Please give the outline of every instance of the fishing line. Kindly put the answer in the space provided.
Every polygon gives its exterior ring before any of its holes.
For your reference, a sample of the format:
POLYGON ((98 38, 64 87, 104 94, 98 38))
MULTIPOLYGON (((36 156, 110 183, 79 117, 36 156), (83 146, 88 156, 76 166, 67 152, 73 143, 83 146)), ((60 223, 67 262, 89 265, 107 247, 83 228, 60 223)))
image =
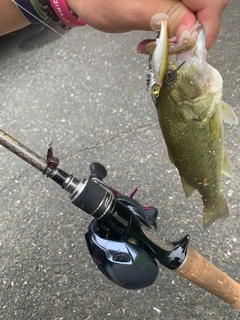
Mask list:
POLYGON ((46 26, 51 30, 56 33, 62 37, 63 35, 61 34, 53 28, 51 27, 40 19, 33 14, 25 8, 19 4, 14 0, 11 0, 14 4, 22 9, 32 16, 36 19, 41 23, 46 26))
POLYGON ((183 65, 186 61, 183 61, 174 71, 174 73, 183 65))
POLYGON ((170 70, 171 72, 166 78, 163 82, 162 84, 166 82, 168 80, 174 75, 176 74, 174 73, 178 72, 176 71, 180 69, 179 68, 183 66, 183 64, 187 61, 183 61, 175 70, 170 70))

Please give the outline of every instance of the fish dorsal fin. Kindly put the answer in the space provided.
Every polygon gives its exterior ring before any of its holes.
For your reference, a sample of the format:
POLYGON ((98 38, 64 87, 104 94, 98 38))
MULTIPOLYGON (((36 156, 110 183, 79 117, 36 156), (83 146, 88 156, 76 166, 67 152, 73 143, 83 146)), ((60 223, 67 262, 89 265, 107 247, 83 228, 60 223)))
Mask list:
POLYGON ((189 198, 195 190, 196 189, 191 186, 181 177, 182 186, 186 195, 187 198, 189 198))
POLYGON ((225 122, 231 124, 238 124, 238 118, 235 113, 233 109, 226 103, 223 101, 221 101, 220 105, 222 113, 222 117, 224 121, 225 122))
POLYGON ((223 166, 222 173, 231 178, 234 176, 234 170, 231 162, 226 153, 226 151, 224 151, 223 166))

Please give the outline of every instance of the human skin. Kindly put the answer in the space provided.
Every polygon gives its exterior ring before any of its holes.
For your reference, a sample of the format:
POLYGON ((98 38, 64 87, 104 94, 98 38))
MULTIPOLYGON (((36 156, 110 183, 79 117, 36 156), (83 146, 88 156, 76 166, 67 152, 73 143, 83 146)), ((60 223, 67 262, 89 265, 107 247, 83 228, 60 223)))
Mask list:
MULTIPOLYGON (((207 49, 211 48, 219 32, 222 13, 227 4, 227 0, 173 0, 106 0, 92 0, 87 2, 83 0, 66 0, 68 7, 72 10, 88 24, 92 27, 101 31, 114 33, 127 32, 133 30, 151 30, 150 20, 153 15, 158 12, 166 12, 171 18, 169 26, 170 37, 177 36, 178 39, 185 29, 190 29, 194 24, 197 17, 203 25, 206 37, 206 45, 207 49)), ((3 35, 26 26, 30 23, 21 13, 12 1, 8 0, 0 0, 1 7, 0 14, 0 35, 3 35)))

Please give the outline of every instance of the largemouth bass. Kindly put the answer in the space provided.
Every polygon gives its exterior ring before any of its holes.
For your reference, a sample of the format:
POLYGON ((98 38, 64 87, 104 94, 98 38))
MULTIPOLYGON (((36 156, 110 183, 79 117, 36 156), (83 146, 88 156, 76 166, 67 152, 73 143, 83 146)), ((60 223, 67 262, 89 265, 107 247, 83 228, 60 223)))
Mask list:
MULTIPOLYGON (((205 228, 211 225, 216 219, 227 217, 229 213, 228 205, 221 191, 222 172, 229 177, 233 177, 233 169, 224 149, 224 139, 223 120, 231 124, 237 124, 238 120, 232 108, 221 100, 222 96, 222 78, 218 71, 206 62, 205 36, 202 26, 198 21, 191 31, 185 31, 178 43, 170 41, 164 49, 158 50, 158 60, 155 53, 158 47, 159 39, 156 44, 150 43, 146 45, 146 49, 150 55, 150 71, 148 82, 157 111, 161 129, 168 151, 169 158, 178 170, 186 196, 190 197, 195 189, 200 193, 203 203, 203 224, 205 228), (160 70, 165 70, 164 80, 159 81, 159 75, 155 73, 156 63, 166 65, 160 70), (163 50, 168 50, 168 58, 164 57, 163 50)), ((160 32, 160 38, 165 36, 160 32)))

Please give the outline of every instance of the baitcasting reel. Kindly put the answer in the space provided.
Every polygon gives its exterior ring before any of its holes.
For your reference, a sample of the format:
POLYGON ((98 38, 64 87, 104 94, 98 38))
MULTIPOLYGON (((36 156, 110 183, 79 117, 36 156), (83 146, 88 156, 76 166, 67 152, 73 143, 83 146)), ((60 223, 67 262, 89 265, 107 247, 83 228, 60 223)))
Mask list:
POLYGON ((178 242, 166 244, 159 239, 159 246, 150 240, 151 236, 150 230, 155 230, 157 227, 156 221, 158 212, 154 207, 147 207, 143 208, 133 197, 137 189, 128 197, 121 194, 106 184, 102 180, 108 175, 106 170, 100 163, 93 163, 90 167, 91 174, 88 181, 77 182, 77 180, 71 176, 67 176, 61 169, 51 178, 65 189, 72 193, 70 197, 73 203, 80 208, 94 217, 85 236, 89 251, 94 261, 100 270, 105 276, 116 284, 127 289, 140 289, 151 285, 155 280, 158 274, 158 267, 155 259, 170 269, 175 269, 181 265, 185 258, 189 239, 188 235, 178 242), (161 247, 164 243, 165 248, 161 247))
MULTIPOLYGON (((153 254, 144 248, 143 244, 133 238, 121 235, 109 229, 103 221, 95 219, 93 219, 89 226, 89 229, 85 236, 89 251, 94 261, 102 273, 109 279, 119 286, 129 289, 140 289, 151 285, 155 280, 158 274, 158 267, 153 255, 153 254)), ((151 207, 143 209, 138 202, 133 199, 134 191, 130 197, 123 196, 105 184, 105 186, 115 195, 115 199, 119 201, 124 205, 129 208, 134 215, 144 224, 149 228, 156 227, 156 220, 158 212, 155 208, 151 207)), ((97 176, 102 180, 103 176, 99 174, 96 175, 96 172, 104 172, 105 168, 97 163, 93 163, 90 168, 91 170, 91 179, 97 176)))
POLYGON ((146 287, 152 284, 156 278, 158 270, 156 260, 164 266, 208 291, 240 310, 240 285, 235 281, 189 246, 189 235, 177 242, 162 241, 155 232, 156 228, 157 209, 151 207, 142 207, 133 197, 137 189, 128 197, 121 194, 101 181, 108 175, 106 170, 100 163, 93 163, 90 168, 91 174, 88 180, 84 179, 80 181, 57 167, 59 161, 52 153, 52 148, 49 148, 46 160, 0 129, 0 144, 30 164, 69 192, 72 203, 87 213, 92 215, 93 219, 85 236, 91 256, 104 275, 116 284, 127 289, 137 289, 146 287))

